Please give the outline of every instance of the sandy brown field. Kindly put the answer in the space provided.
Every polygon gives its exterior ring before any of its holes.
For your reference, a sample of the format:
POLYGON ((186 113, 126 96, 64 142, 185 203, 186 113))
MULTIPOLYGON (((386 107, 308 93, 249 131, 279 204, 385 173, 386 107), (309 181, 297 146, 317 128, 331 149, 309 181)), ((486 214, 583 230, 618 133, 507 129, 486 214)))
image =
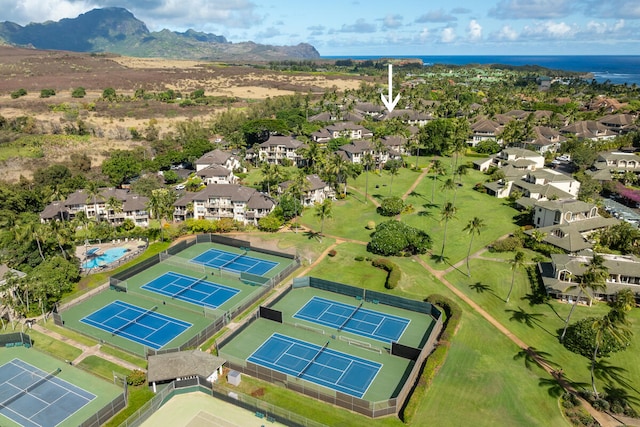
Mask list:
POLYGON ((156 92, 172 89, 186 94, 202 88, 206 95, 236 99, 230 107, 243 108, 248 102, 284 95, 299 93, 319 96, 327 90, 341 91, 359 88, 362 77, 303 73, 282 73, 247 65, 235 65, 207 62, 124 57, 108 54, 91 54, 23 49, 0 46, 0 116, 10 119, 21 116, 35 117, 41 131, 46 133, 81 119, 93 127, 100 129, 100 136, 92 139, 90 147, 77 147, 45 151, 45 159, 14 159, 0 163, 0 179, 15 181, 21 174, 29 178, 35 169, 57 161, 65 161, 74 150, 89 152, 95 165, 99 165, 110 149, 129 148, 136 144, 124 137, 131 128, 144 129, 153 118, 161 134, 168 132, 175 123, 189 119, 208 120, 223 107, 194 106, 186 108, 156 101, 136 101, 111 104, 99 101, 104 88, 114 88, 118 94, 131 95, 138 89, 156 92), (52 111, 50 107, 67 103, 79 110, 79 117, 71 117, 66 113, 52 111), (78 87, 84 87, 88 94, 82 99, 71 98, 71 92, 78 87), (56 96, 44 99, 39 96, 42 89, 55 89, 56 96), (25 89, 28 95, 15 99, 10 98, 11 93, 19 89, 25 89))

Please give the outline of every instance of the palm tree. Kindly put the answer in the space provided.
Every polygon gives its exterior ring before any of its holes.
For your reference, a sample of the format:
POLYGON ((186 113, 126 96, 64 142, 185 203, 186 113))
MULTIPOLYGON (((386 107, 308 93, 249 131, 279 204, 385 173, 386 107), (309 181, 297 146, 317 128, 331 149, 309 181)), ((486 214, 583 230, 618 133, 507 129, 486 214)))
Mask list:
POLYGON ((343 195, 346 196, 347 190, 346 186, 348 171, 351 165, 345 158, 335 152, 330 158, 326 166, 326 172, 328 176, 335 179, 336 187, 336 191, 340 191, 339 187, 340 183, 344 183, 343 195))
POLYGON ((110 196, 105 203, 105 207, 107 210, 107 218, 110 223, 112 219, 111 215, 114 215, 123 212, 123 204, 121 200, 114 196, 110 196))
POLYGON ((586 270, 581 277, 579 277, 577 283, 568 287, 564 292, 568 291, 578 289, 578 294, 575 299, 567 317, 565 323, 560 339, 562 341, 565 337, 569 322, 574 310, 583 294, 587 295, 591 301, 592 297, 589 291, 590 289, 592 292, 606 289, 606 285, 605 281, 608 276, 608 270, 604 264, 604 259, 601 255, 594 253, 593 257, 588 265, 586 270))
POLYGON ((366 152, 363 156, 362 162, 365 170, 365 203, 369 202, 368 201, 368 179, 369 171, 371 167, 374 163, 374 159, 372 154, 370 152, 366 152))
POLYGON ((388 166, 388 171, 391 177, 391 179, 389 187, 389 195, 391 195, 393 180, 394 177, 399 175, 399 173, 400 165, 398 161, 392 161, 388 166))
POLYGON ((467 272, 468 277, 471 277, 470 271, 469 260, 470 255, 472 247, 473 241, 475 235, 480 235, 482 229, 486 227, 486 225, 483 220, 477 217, 470 220, 463 230, 467 232, 470 236, 470 241, 467 256, 466 258, 467 272))
POLYGON ((316 204, 315 211, 315 216, 321 220, 321 224, 320 233, 321 235, 323 232, 323 228, 325 219, 332 218, 333 214, 332 213, 332 203, 330 199, 326 199, 321 203, 316 204))
POLYGON ((510 288, 507 296, 505 301, 508 303, 514 286, 515 276, 516 270, 524 265, 524 253, 518 250, 515 255, 513 260, 510 261, 511 265, 512 272, 512 276, 510 288))
POLYGON ((592 356, 590 374, 591 372, 591 382, 595 397, 598 398, 598 393, 595 382, 595 377, 594 373, 599 350, 604 341, 607 336, 613 338, 620 343, 628 343, 631 335, 631 331, 628 326, 628 322, 626 318, 622 319, 611 312, 600 318, 595 319, 592 325, 592 327, 595 333, 595 342, 594 351, 592 356))
POLYGON ((92 203, 94 208, 94 213, 96 220, 100 220, 100 216, 98 208, 98 201, 103 199, 101 193, 101 189, 98 184, 93 181, 88 181, 85 189, 87 194, 87 198, 86 200, 87 204, 92 203))
POLYGON ((431 168, 433 172, 432 181, 433 179, 432 192, 431 203, 435 202, 434 201, 434 197, 436 182, 437 181, 439 176, 444 176, 446 172, 445 171, 441 161, 438 159, 433 159, 431 163, 432 163, 431 168))
POLYGON ((60 250, 64 258, 68 260, 68 258, 64 245, 69 242, 71 238, 71 234, 69 229, 66 224, 60 221, 56 220, 51 220, 48 224, 47 230, 57 243, 60 250))
POLYGON ((158 219, 160 223, 160 229, 161 241, 164 241, 163 232, 163 221, 167 221, 173 219, 173 215, 174 209, 173 204, 176 199, 176 193, 165 188, 161 188, 152 191, 147 207, 155 219, 158 219))
POLYGON ((444 191, 445 191, 445 200, 447 199, 447 195, 446 192, 453 190, 455 190, 456 186, 455 182, 453 178, 447 178, 440 188, 444 191))
POLYGON ((450 219, 454 219, 456 214, 457 210, 453 204, 448 201, 444 206, 441 211, 441 222, 444 221, 444 227, 443 242, 440 257, 440 262, 444 262, 444 253, 446 241, 447 226, 450 219))

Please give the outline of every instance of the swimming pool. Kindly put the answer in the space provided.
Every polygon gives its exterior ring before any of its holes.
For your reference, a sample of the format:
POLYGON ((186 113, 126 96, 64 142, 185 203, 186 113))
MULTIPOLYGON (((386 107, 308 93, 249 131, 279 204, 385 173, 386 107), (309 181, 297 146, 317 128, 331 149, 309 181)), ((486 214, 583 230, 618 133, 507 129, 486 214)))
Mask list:
POLYGON ((125 255, 130 250, 123 247, 114 247, 106 250, 101 254, 90 259, 86 261, 82 264, 82 269, 91 269, 96 268, 113 263, 125 255))

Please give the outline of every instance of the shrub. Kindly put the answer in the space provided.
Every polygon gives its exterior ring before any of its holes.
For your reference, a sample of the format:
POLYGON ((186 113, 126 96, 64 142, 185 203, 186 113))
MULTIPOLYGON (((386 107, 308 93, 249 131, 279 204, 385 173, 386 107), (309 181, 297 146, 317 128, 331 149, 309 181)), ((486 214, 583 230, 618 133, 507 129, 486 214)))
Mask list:
POLYGON ((357 256, 353 259, 356 261, 360 262, 364 260, 364 257, 362 256, 357 256))
POLYGON ((384 256, 399 256, 405 253, 416 254, 424 254, 431 248, 432 242, 430 236, 421 230, 407 225, 399 221, 394 220, 390 220, 380 224, 376 227, 376 231, 372 234, 372 238, 367 247, 367 251, 384 256))
POLYGON ((389 197, 382 200, 380 207, 378 209, 379 213, 384 216, 394 216, 398 215, 403 211, 404 207, 404 201, 400 197, 394 196, 393 197, 389 197))
POLYGON ((146 373, 141 370, 135 369, 131 371, 131 372, 127 377, 127 383, 130 385, 134 386, 138 386, 144 384, 146 381, 146 373))
POLYGON ((56 93, 54 89, 42 89, 40 92, 40 98, 48 98, 52 96, 55 96, 56 93))
POLYGON ((71 96, 74 98, 84 98, 85 95, 86 97, 86 90, 82 87, 78 87, 73 90, 71 96))
MULTIPOLYGON (((595 351, 595 331, 592 326, 596 318, 594 317, 588 317, 571 324, 567 329, 566 334, 562 344, 569 350, 590 359, 595 351)), ((607 357, 612 353, 627 349, 627 343, 618 341, 612 334, 604 334, 602 342, 598 348, 598 357, 607 357)))
POLYGON ((372 261, 372 265, 375 267, 380 268, 388 272, 387 277, 385 283, 385 288, 390 289, 395 289, 397 286, 401 278, 401 272, 399 268, 396 264, 389 260, 380 258, 372 261))
POLYGON ((12 99, 16 99, 23 96, 27 95, 27 91, 25 89, 21 88, 21 89, 16 90, 18 91, 11 92, 11 97, 12 99))
POLYGON ((269 232, 274 232, 278 231, 283 224, 283 220, 277 216, 271 214, 267 216, 259 219, 258 226, 259 230, 269 232))
POLYGON ((333 257, 335 257, 337 253, 336 251, 332 249, 332 251, 331 249, 328 253, 328 256, 333 257))
POLYGON ((506 238, 499 240, 495 242, 491 245, 491 250, 497 252, 511 252, 516 250, 522 248, 523 244, 522 240, 515 236, 510 236, 506 238))
POLYGON ((371 220, 372 221, 368 221, 366 226, 365 228, 369 230, 374 230, 376 227, 375 221, 371 220))

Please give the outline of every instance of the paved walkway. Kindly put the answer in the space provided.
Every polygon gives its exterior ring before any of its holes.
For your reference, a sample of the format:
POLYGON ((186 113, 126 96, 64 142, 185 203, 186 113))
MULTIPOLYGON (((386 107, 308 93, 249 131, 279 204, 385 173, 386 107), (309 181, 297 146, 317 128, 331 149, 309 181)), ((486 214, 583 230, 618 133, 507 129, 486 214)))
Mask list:
POLYGON ((136 369, 145 371, 142 368, 127 361, 121 359, 110 354, 105 353, 101 351, 101 345, 99 344, 89 347, 72 339, 55 332, 35 323, 32 327, 34 330, 52 337, 82 350, 82 354, 72 361, 73 366, 79 363, 87 357, 91 355, 95 355, 99 357, 107 360, 113 363, 131 370, 136 369))

